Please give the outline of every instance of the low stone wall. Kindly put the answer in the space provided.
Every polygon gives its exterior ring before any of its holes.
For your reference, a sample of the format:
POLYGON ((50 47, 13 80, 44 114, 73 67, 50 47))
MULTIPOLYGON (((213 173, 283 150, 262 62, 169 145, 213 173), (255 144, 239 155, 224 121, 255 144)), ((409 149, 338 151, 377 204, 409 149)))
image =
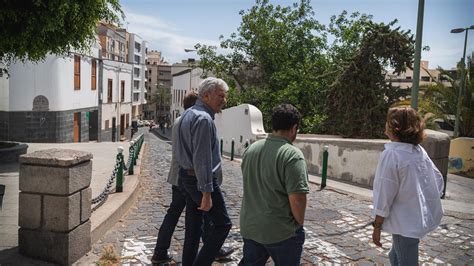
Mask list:
POLYGON ((20 228, 18 233, 19 249, 20 253, 30 257, 63 265, 70 265, 87 253, 91 248, 91 190, 90 186, 92 171, 92 154, 80 151, 56 149, 39 151, 21 156, 20 161, 19 186, 20 191, 19 200, 19 224, 20 228))
MULTIPOLYGON (((389 142, 389 140, 361 139, 347 139, 330 136, 306 135, 299 135, 293 144, 297 147, 301 149, 305 157, 309 174, 321 175, 322 171, 323 150, 324 146, 328 146, 328 167, 327 174, 329 178, 340 181, 352 183, 364 187, 372 188, 374 178, 380 154, 384 149, 384 144, 389 142)), ((448 163, 449 146, 450 140, 447 134, 429 130, 424 130, 427 137, 421 145, 423 146, 444 177, 446 182, 448 163)))

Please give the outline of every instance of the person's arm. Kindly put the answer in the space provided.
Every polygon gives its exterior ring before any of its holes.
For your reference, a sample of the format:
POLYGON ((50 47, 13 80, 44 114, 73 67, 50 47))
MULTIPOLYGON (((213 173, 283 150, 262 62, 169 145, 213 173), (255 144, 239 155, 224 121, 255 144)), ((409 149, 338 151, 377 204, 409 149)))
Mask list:
POLYGON ((373 209, 372 211, 374 219, 374 227, 372 237, 373 243, 381 248, 380 237, 384 217, 388 217, 392 204, 398 193, 399 187, 398 173, 396 165, 396 158, 394 152, 386 150, 381 154, 375 175, 373 189, 373 209))
POLYGON ((373 232, 372 236, 373 242, 376 246, 381 247, 382 247, 382 245, 380 241, 381 236, 381 232, 382 226, 384 219, 385 218, 377 215, 376 214, 375 220, 373 223, 373 232))
POLYGON ((288 195, 289 202, 290 204, 291 212, 293 216, 299 225, 303 226, 304 222, 305 212, 307 200, 306 193, 292 193, 288 195))
POLYGON ((200 119, 191 129, 193 132, 192 136, 193 154, 193 164, 197 182, 197 189, 202 193, 202 197, 200 207, 197 209, 204 211, 209 211, 212 207, 212 202, 211 193, 213 190, 212 157, 211 141, 212 133, 212 125, 205 119, 200 119))

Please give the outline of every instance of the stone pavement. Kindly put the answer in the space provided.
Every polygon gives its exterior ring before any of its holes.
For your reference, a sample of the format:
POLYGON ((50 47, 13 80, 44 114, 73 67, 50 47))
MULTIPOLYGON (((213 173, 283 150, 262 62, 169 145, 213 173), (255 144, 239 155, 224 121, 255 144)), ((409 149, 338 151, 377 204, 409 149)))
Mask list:
MULTIPOLYGON (((391 237, 383 233, 383 248, 376 248, 371 242, 372 227, 366 225, 371 221, 370 214, 371 199, 353 194, 330 189, 319 191, 318 186, 311 184, 305 223, 306 235, 303 257, 303 264, 326 263, 361 264, 388 263, 387 254, 391 245, 391 237)), ((92 251, 79 260, 78 264, 91 264, 98 261, 104 247, 111 246, 125 259, 121 262, 126 265, 149 264, 155 243, 157 234, 170 200, 171 186, 165 182, 170 162, 171 146, 152 134, 146 134, 147 147, 144 156, 141 179, 144 190, 136 205, 94 245, 92 251)), ((437 230, 421 241, 420 248, 420 262, 425 263, 449 263, 455 265, 474 264, 474 215, 452 212, 447 212, 437 230)), ((220 265, 236 265, 242 256, 242 241, 239 231, 239 212, 242 195, 242 181, 239 163, 225 160, 223 164, 224 174, 224 183, 222 187, 233 226, 225 245, 235 246, 238 250, 226 261, 220 265)), ((175 260, 172 264, 179 264, 184 236, 184 214, 176 229, 171 245, 175 260)))

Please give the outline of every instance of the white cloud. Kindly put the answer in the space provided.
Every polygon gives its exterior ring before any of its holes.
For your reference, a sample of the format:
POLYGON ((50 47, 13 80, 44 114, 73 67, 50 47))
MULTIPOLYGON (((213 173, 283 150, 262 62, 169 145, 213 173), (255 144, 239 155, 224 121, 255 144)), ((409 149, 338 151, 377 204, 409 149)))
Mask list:
POLYGON ((212 40, 183 35, 179 29, 171 23, 163 20, 158 17, 154 17, 135 13, 126 13, 126 20, 128 23, 128 32, 135 33, 142 37, 148 44, 149 50, 152 49, 161 51, 163 57, 170 63, 179 62, 183 59, 198 57, 196 53, 188 53, 184 52, 184 48, 193 49, 194 45, 198 43, 209 45, 219 45, 219 40, 212 40))

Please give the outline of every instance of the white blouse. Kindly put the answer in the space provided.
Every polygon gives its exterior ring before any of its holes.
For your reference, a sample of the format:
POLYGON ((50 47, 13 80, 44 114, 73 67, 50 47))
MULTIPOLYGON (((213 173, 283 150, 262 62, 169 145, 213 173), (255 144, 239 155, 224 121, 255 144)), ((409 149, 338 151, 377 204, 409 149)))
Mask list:
POLYGON ((442 194, 444 183, 442 175, 431 160, 425 150, 419 145, 413 145, 408 143, 396 142, 385 143, 385 149, 381 154, 375 176, 373 187, 373 205, 372 216, 378 215, 385 218, 382 226, 382 230, 389 233, 401 235, 405 237, 418 238, 423 238, 431 231, 437 228, 443 215, 443 211, 440 198, 442 194))

